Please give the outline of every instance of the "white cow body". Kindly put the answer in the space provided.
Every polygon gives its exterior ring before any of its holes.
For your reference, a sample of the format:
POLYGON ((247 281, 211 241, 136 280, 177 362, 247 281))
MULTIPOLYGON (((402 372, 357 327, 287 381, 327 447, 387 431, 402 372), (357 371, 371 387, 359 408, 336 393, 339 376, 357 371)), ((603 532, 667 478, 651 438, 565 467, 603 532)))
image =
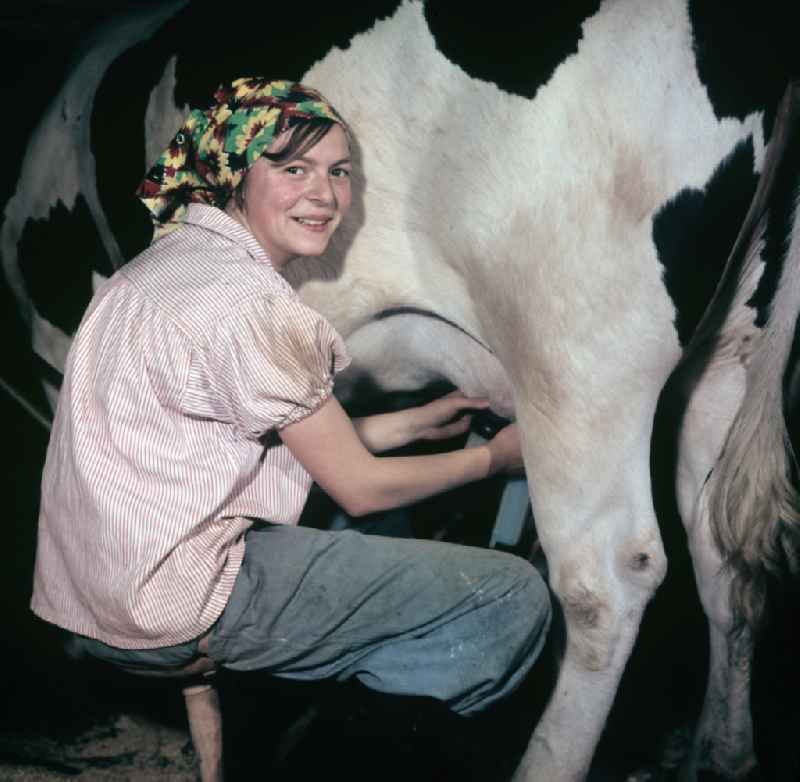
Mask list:
MULTIPOLYGON (((665 575, 666 562, 653 506, 649 460, 654 416, 661 391, 684 353, 675 328, 676 313, 653 240, 654 215, 682 188, 702 189, 737 144, 751 140, 757 170, 764 166, 766 151, 761 114, 719 120, 693 65, 691 23, 683 1, 611 0, 584 23, 577 53, 566 58, 531 100, 471 77, 439 52, 419 3, 406 0, 393 15, 353 39, 347 49, 332 49, 303 79, 321 90, 351 123, 355 133, 355 205, 323 259, 298 259, 287 273, 306 303, 323 313, 345 337, 354 359, 349 381, 364 373, 387 389, 411 388, 444 377, 467 392, 489 395, 496 410, 519 419, 537 531, 548 562, 551 586, 564 611, 568 641, 555 689, 517 774, 517 780, 563 782, 584 778, 637 633, 643 609, 665 575)), ((713 538, 707 508, 707 478, 725 445, 732 422, 749 395, 748 352, 762 334, 744 312, 761 274, 754 250, 728 323, 732 334, 724 357, 706 350, 710 363, 697 373, 682 432, 679 493, 702 598, 712 629, 712 667, 708 700, 685 776, 690 780, 703 767, 740 780, 755 764, 747 700, 749 639, 730 640, 729 576, 719 573, 723 557, 713 538)), ((23 180, 4 227, 3 250, 8 259, 27 204, 46 186, 38 179, 23 180)), ((148 112, 148 149, 160 151, 174 131, 177 108, 167 102, 166 121, 148 112)), ((128 28, 108 31, 127 45, 148 36, 162 17, 143 15, 135 34, 128 28)), ((162 105, 172 92, 176 72, 169 66, 150 103, 162 105)), ((800 292, 786 284, 786 322, 794 323, 800 292)), ((791 339, 785 327, 770 347, 781 365, 791 339)), ((91 169, 75 167, 78 189, 90 188, 91 169)), ((63 144, 86 145, 82 135, 67 128, 63 144)), ((800 237, 795 235, 787 256, 800 261, 800 237)), ((58 120, 53 114, 39 132, 43 139, 58 120)), ((784 473, 782 449, 774 472, 784 473)))
MULTIPOLYGON (((638 2, 612 2, 585 24, 578 54, 564 61, 534 101, 503 93, 490 84, 471 79, 437 51, 418 4, 409 3, 343 51, 334 51, 306 74, 351 120, 362 143, 364 203, 326 262, 342 272, 336 278, 300 285, 303 299, 326 314, 357 348, 363 321, 387 308, 407 305, 439 312, 488 345, 509 377, 517 416, 526 434, 524 452, 538 534, 547 557, 551 584, 565 611, 569 640, 556 689, 518 774, 519 780, 583 779, 637 633, 642 611, 667 568, 652 502, 649 465, 652 424, 660 391, 682 354, 673 323, 674 307, 666 292, 651 235, 654 212, 684 186, 702 187, 738 142, 753 137, 758 166, 763 163, 764 144, 759 116, 719 122, 693 67, 689 21, 683 3, 660 3, 658 13, 638 2), (400 95, 386 85, 404 85, 400 95)), ((718 575, 722 560, 711 540, 707 519, 684 507, 703 591, 724 607, 712 614, 712 690, 691 768, 704 763, 737 779, 754 765, 747 698, 748 676, 729 685, 727 581, 718 575)), ((681 464, 696 504, 700 485, 715 462, 743 394, 744 377, 728 375, 729 406, 713 407, 703 464, 681 464)), ((354 354, 376 378, 391 378, 402 352, 386 351, 354 354)))

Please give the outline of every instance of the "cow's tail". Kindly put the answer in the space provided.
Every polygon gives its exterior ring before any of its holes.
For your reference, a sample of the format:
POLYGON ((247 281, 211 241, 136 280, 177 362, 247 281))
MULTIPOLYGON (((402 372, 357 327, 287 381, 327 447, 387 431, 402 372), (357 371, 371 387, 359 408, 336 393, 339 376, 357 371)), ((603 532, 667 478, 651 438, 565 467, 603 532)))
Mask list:
POLYGON ((709 515, 712 534, 732 578, 731 602, 735 628, 757 630, 762 619, 768 584, 800 570, 800 497, 797 485, 797 465, 789 434, 787 412, 791 399, 786 393, 800 305, 800 83, 788 87, 778 115, 757 191, 718 291, 696 335, 698 345, 713 343, 715 356, 738 341, 737 359, 745 368, 746 384, 743 399, 729 430, 720 455, 703 489, 705 510, 709 515), (741 342, 741 313, 754 311, 742 301, 762 274, 761 252, 775 230, 783 236, 781 272, 765 323, 759 330, 750 327, 747 340, 741 342))

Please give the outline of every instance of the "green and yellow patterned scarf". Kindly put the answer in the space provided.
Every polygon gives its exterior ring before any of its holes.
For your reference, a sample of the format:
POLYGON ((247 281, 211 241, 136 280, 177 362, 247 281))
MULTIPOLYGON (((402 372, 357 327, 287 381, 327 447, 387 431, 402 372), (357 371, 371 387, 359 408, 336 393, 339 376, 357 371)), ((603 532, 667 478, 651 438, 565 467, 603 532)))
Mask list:
POLYGON ((346 127, 336 110, 317 92, 303 85, 287 81, 270 81, 257 77, 239 78, 229 86, 221 86, 214 95, 214 103, 207 111, 193 110, 166 150, 147 174, 136 193, 152 214, 154 225, 154 240, 180 225, 189 203, 202 203, 223 208, 249 168, 268 148, 276 136, 291 126, 293 118, 326 118, 346 127))

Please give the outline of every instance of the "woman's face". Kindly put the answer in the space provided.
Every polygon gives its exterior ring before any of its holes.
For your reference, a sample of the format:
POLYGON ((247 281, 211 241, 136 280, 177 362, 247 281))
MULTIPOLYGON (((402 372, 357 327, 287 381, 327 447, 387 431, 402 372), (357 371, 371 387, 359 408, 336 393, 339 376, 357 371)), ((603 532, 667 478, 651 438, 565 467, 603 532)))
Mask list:
MULTIPOLYGON (((226 211, 250 230, 275 266, 279 269, 295 256, 314 256, 323 253, 331 237, 349 208, 351 201, 351 167, 349 146, 343 128, 334 124, 319 142, 300 157, 278 164, 261 157, 248 171, 244 184, 244 209, 240 211, 231 198, 226 211)), ((286 132, 274 140, 268 151, 278 152, 287 141, 286 132)))

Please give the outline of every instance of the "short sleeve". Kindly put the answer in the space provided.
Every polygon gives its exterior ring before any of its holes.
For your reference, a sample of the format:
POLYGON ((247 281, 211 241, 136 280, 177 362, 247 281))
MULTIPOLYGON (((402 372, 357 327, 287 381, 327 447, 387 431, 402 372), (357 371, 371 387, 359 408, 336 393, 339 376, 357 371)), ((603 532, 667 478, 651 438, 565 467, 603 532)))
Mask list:
POLYGON ((247 302, 229 319, 217 327, 206 357, 209 391, 213 394, 215 407, 221 417, 231 423, 247 437, 258 438, 269 430, 280 429, 305 417, 319 408, 332 392, 335 375, 350 363, 342 338, 325 318, 293 297, 275 296, 247 302))

